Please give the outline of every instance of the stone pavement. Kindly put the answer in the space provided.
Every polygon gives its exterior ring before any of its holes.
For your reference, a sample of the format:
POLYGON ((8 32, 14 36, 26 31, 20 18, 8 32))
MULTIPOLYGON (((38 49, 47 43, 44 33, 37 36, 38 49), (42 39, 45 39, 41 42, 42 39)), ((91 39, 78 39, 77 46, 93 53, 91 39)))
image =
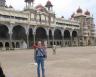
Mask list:
MULTIPOLYGON (((64 48, 57 48, 57 54, 55 55, 52 54, 52 49, 47 49, 48 57, 47 61, 45 62, 46 76, 47 77, 96 77, 96 47, 68 47, 64 48)), ((33 54, 33 50, 16 50, 12 51, 1 51, 0 54, 0 61, 5 73, 6 77, 37 77, 36 74, 36 66, 34 64, 33 54)))

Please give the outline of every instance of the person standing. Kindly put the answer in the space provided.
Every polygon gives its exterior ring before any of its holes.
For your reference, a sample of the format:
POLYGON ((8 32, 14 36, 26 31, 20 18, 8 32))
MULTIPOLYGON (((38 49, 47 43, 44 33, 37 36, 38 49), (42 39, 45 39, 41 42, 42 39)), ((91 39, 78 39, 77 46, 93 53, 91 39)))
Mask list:
POLYGON ((45 77, 45 72, 44 65, 44 61, 47 57, 47 54, 45 49, 43 45, 42 47, 42 42, 40 40, 37 44, 36 51, 35 49, 34 55, 34 59, 37 64, 37 73, 38 77, 40 77, 40 65, 41 67, 42 73, 42 77, 45 77))
POLYGON ((57 54, 56 53, 56 45, 53 45, 52 50, 53 48, 53 55, 57 54))

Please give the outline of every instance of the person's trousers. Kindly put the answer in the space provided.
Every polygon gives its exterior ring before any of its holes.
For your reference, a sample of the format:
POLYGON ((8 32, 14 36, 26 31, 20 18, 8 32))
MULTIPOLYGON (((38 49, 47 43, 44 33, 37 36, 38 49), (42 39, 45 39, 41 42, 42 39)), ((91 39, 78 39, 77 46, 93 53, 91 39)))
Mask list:
POLYGON ((37 65, 38 63, 37 69, 37 73, 38 77, 40 77, 40 65, 41 67, 42 73, 42 77, 45 77, 45 73, 44 64, 44 58, 42 57, 37 57, 37 65))

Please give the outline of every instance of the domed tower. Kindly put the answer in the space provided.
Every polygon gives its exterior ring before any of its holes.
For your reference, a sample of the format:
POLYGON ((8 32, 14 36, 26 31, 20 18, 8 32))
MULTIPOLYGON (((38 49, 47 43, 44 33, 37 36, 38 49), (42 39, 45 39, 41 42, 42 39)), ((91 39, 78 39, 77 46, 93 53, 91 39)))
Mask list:
POLYGON ((5 2, 5 0, 0 0, 0 7, 5 7, 6 0, 5 2))
POLYGON ((77 9, 77 13, 81 13, 82 15, 82 9, 80 7, 77 9))
POLYGON ((75 13, 74 12, 71 16, 71 18, 74 18, 75 13))
POLYGON ((87 10, 85 13, 85 15, 90 16, 90 12, 87 10))
POLYGON ((51 10, 52 11, 53 10, 53 6, 51 2, 51 1, 48 0, 45 6, 49 11, 51 10))
POLYGON ((30 8, 33 7, 34 0, 25 0, 26 4, 26 8, 30 8))

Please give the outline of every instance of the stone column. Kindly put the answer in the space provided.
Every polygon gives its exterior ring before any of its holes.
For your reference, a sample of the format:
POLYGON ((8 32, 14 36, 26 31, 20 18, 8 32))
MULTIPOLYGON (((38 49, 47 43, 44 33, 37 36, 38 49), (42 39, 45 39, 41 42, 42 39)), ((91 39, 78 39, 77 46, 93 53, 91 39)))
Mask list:
POLYGON ((29 48, 29 32, 27 28, 26 32, 27 40, 27 48, 29 48))
POLYGON ((50 45, 49 36, 49 28, 47 31, 47 47, 51 46, 50 45))
POLYGON ((12 23, 9 27, 9 33, 10 39, 9 37, 10 44, 9 42, 10 49, 14 48, 12 46, 12 33, 13 35, 12 28, 13 30, 12 23))
POLYGON ((73 44, 72 35, 72 31, 70 31, 70 35, 71 41, 71 46, 73 46, 73 45, 72 42, 73 44))
POLYGON ((35 45, 36 42, 36 26, 33 30, 33 41, 35 45))
POLYGON ((2 50, 6 50, 5 47, 5 41, 1 42, 3 43, 3 47, 2 50))
POLYGON ((36 37, 35 39, 36 33, 34 31, 33 35, 33 39, 34 45, 36 42, 36 37))

